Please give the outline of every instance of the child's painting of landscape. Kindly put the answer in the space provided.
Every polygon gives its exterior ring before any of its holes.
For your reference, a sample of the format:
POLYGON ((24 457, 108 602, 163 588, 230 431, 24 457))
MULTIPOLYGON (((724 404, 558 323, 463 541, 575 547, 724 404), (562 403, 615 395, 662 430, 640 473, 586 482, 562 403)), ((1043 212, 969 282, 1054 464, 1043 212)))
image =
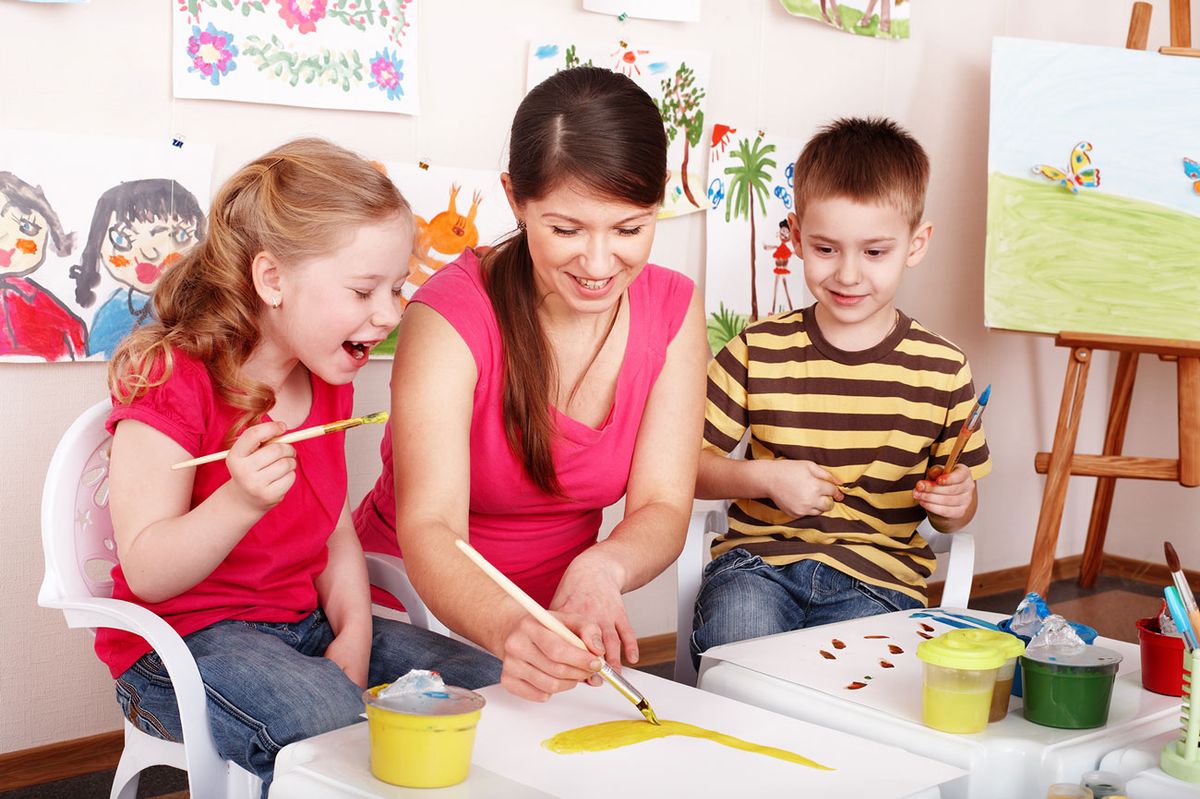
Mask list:
POLYGON ((707 202, 705 299, 710 349, 715 353, 752 321, 807 306, 812 301, 804 286, 802 263, 790 244, 787 215, 794 210, 792 170, 804 140, 774 135, 743 124, 736 126, 718 122, 708 131, 710 158, 705 198, 707 202))
POLYGON ((782 7, 792 15, 817 20, 848 33, 886 39, 909 39, 910 0, 780 0, 782 7))
POLYGON ((993 50, 988 168, 985 322, 989 327, 1046 333, 1073 332, 1200 340, 1200 123, 1200 104, 1193 100, 1200 92, 1200 61, 1148 52, 998 37, 993 50))
POLYGON ((668 180, 659 218, 668 218, 701 211, 706 207, 703 194, 705 110, 711 57, 707 51, 662 50, 644 47, 630 40, 621 39, 605 43, 579 43, 568 40, 532 42, 530 48, 527 69, 527 91, 560 70, 583 65, 601 67, 627 75, 650 95, 662 115, 668 142, 668 180))

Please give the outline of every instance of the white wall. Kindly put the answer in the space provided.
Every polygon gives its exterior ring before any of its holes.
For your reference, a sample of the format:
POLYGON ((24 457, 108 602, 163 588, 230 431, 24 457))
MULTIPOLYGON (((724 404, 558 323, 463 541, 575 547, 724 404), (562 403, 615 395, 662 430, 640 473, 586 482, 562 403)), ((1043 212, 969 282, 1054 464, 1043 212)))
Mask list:
MULTIPOLYGON (((935 170, 927 213, 936 226, 930 255, 906 280, 899 302, 906 311, 966 349, 978 381, 995 387, 986 420, 995 467, 982 486, 982 503, 976 524, 979 572, 1027 563, 1044 480, 1031 469, 1034 451, 1050 448, 1066 355, 1045 338, 985 331, 981 322, 990 41, 997 34, 1121 46, 1131 5, 1123 0, 914 0, 911 40, 901 43, 866 41, 787 16, 773 0, 704 1, 702 22, 692 25, 616 19, 582 12, 576 0, 420 0, 422 116, 413 117, 172 99, 169 66, 170 0, 96 0, 88 5, 48 6, 1 0, 0 125, 37 130, 137 136, 183 136, 217 144, 216 183, 241 163, 283 140, 302 134, 321 134, 380 160, 417 160, 479 168, 500 167, 508 124, 522 93, 528 38, 570 34, 582 40, 628 38, 651 47, 707 48, 714 53, 707 117, 806 137, 819 124, 839 114, 889 114, 908 126, 930 151, 935 170)), ((120 722, 107 673, 91 653, 88 634, 66 629, 60 615, 36 608, 35 597, 42 569, 37 518, 41 483, 54 443, 71 418, 105 394, 103 365, 5 365, 0 365, 0 486, 0 739, 0 753, 114 729, 120 722)), ((1151 561, 1161 557, 1161 538, 1170 535, 1185 562, 1200 568, 1200 538, 1185 531, 1200 509, 1200 495, 1174 485, 1129 483, 1117 491, 1108 551, 1151 561)), ((1141 374, 1127 439, 1138 454, 1174 455, 1174 376, 1171 366, 1147 361, 1141 374)), ((704 272, 703 216, 694 215, 661 223, 653 257, 700 280, 704 272)), ((662 578, 629 598, 630 611, 640 635, 667 632, 674 625, 672 586, 662 578)), ((1107 358, 1096 361, 1079 448, 1098 451, 1112 370, 1107 358)), ((1058 555, 1081 552, 1093 481, 1073 479, 1058 555)), ((372 431, 348 434, 353 501, 375 480, 377 441, 372 431)), ((387 405, 388 363, 371 363, 358 380, 357 409, 368 412, 387 405)), ((1167 42, 1167 1, 1156 0, 1151 42, 1167 42)))

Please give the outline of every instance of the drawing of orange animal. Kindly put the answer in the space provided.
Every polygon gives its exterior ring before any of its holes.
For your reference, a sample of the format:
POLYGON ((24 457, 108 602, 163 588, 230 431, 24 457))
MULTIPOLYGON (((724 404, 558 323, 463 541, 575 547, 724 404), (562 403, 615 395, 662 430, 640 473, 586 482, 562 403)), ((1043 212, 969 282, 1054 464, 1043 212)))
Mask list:
POLYGON ((477 247, 480 232, 474 223, 483 194, 478 191, 473 192, 471 205, 466 216, 460 215, 456 204, 460 186, 452 183, 450 190, 448 207, 428 220, 416 215, 416 231, 413 255, 410 259, 408 275, 403 292, 406 300, 411 297, 412 293, 439 269, 456 258, 466 249, 477 247))

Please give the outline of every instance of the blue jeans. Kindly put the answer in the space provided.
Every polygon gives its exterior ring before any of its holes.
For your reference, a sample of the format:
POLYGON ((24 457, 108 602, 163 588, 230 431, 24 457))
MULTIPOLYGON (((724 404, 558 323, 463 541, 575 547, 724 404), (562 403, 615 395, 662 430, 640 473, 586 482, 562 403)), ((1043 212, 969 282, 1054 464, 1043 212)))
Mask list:
POLYGON ((803 560, 784 566, 772 566, 743 549, 735 548, 720 555, 706 566, 695 608, 690 648, 694 664, 699 667, 700 653, 717 645, 814 626, 923 606, 920 601, 900 592, 868 584, 815 560, 803 560))
MULTIPOLYGON (((261 777, 265 799, 272 779, 276 754, 284 745, 360 721, 363 710, 362 691, 331 661, 322 656, 334 635, 323 612, 319 609, 297 623, 221 621, 185 637, 184 642, 194 656, 207 693, 208 716, 217 753, 261 777)), ((448 683, 474 689, 500 681, 501 662, 491 655, 460 642, 402 622, 374 617, 368 686, 389 682, 413 668, 437 669, 448 683)), ((116 695, 126 717, 143 732, 175 742, 183 738, 171 680, 157 654, 151 650, 116 680, 116 695)))

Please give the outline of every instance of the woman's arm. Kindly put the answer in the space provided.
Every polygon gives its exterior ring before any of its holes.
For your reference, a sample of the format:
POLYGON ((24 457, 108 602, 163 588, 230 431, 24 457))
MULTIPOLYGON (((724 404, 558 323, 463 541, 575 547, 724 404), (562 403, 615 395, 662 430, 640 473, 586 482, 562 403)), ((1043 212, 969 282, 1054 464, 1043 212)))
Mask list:
MULTIPOLYGON (((502 681, 511 692, 538 701, 585 680, 600 667, 594 655, 570 646, 536 622, 452 544, 457 537, 467 541, 470 486, 470 431, 477 370, 470 349, 446 319, 426 305, 414 303, 407 308, 399 328, 392 374, 392 425, 397 535, 411 581, 432 612, 451 628, 504 660, 502 681)), ((567 614, 559 616, 599 653, 599 629, 567 614)))
POLYGON ((674 561, 681 551, 692 506, 700 443, 702 438, 705 368, 708 356, 702 300, 694 293, 683 324, 668 348, 665 364, 649 396, 638 433, 627 490, 625 516, 609 536, 579 555, 565 572, 550 608, 576 613, 600 625, 605 657, 619 667, 623 644, 627 661, 638 662, 637 640, 626 616, 620 595, 646 584, 674 561))
POLYGON ((325 657, 337 663, 352 681, 360 687, 365 688, 368 675, 373 629, 370 599, 369 580, 364 557, 347 504, 343 509, 338 522, 327 543, 328 555, 327 565, 315 581, 319 604, 328 618, 335 637, 326 650, 325 657))
POLYGON ((235 442, 226 463, 233 477, 194 508, 190 508, 194 469, 174 471, 169 466, 192 455, 163 432, 133 418, 118 422, 112 446, 110 466, 110 510, 122 568, 131 591, 146 603, 159 603, 185 592, 210 575, 255 523, 283 498, 295 479, 295 450, 290 444, 262 444, 287 430, 280 422, 268 422, 248 428, 235 442))

